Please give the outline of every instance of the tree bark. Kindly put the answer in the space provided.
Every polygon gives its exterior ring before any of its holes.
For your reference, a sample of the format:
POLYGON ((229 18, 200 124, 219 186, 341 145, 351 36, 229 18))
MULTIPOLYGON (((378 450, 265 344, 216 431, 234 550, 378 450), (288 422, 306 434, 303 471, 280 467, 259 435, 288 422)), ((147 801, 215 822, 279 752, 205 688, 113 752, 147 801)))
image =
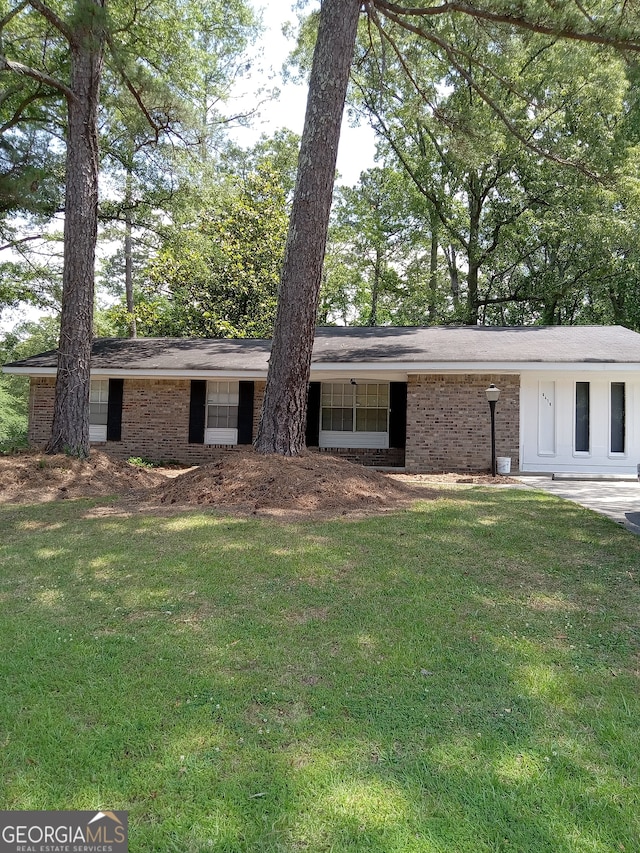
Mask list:
POLYGON ((135 313, 135 309, 133 289, 133 261, 132 238, 132 222, 130 213, 127 212, 125 220, 124 254, 125 256, 125 293, 129 327, 129 338, 137 338, 137 323, 135 313))
POLYGON ((52 433, 47 449, 48 453, 64 453, 84 458, 89 454, 90 359, 93 333, 94 281, 95 250, 97 234, 98 184, 98 146, 97 117, 104 48, 103 0, 78 0, 76 6, 77 22, 70 45, 70 94, 67 99, 68 113, 64 239, 63 293, 52 433))
POLYGON ((371 293, 371 306, 369 318, 367 324, 370 328, 378 325, 377 320, 378 301, 382 276, 382 269, 383 263, 381 250, 378 246, 375 251, 375 259, 373 283, 371 293))
POLYGON ((431 233, 430 252, 429 281, 429 297, 427 309, 428 325, 435 325, 437 318, 437 296, 438 274, 439 225, 439 219, 436 212, 432 208, 430 219, 430 229, 431 233))
POLYGON ((126 175, 125 198, 125 206, 126 210, 125 219, 124 253, 125 267, 125 294, 129 326, 129 338, 137 338, 137 324, 135 314, 133 287, 133 256, 132 233, 132 220, 131 216, 132 202, 132 173, 129 167, 126 175))
POLYGON ((361 0, 323 0, 309 86, 309 91, 298 165, 298 173, 283 267, 273 341, 262 414, 255 445, 258 452, 297 455, 304 449, 308 384, 322 269, 332 197, 339 137, 350 68, 354 51, 361 0))
POLYGON ((480 256, 480 223, 482 212, 482 204, 480 198, 480 191, 477 180, 472 174, 468 191, 469 219, 469 233, 467 253, 468 272, 467 277, 467 301, 465 315, 465 325, 477 325, 478 319, 478 291, 480 256))

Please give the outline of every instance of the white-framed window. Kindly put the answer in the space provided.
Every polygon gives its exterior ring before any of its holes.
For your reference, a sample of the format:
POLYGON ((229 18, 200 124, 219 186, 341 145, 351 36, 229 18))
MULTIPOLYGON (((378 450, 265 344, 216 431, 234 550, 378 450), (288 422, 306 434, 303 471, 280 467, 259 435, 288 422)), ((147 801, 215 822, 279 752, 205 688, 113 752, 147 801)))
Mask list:
POLYGON ((624 382, 611 382, 610 387, 610 454, 625 454, 626 450, 626 387, 624 382))
POLYGON ((207 381, 205 444, 237 444, 238 438, 239 381, 207 381))
POLYGON ((365 382, 352 383, 334 382, 321 384, 321 417, 319 443, 320 447, 371 448, 387 448, 389 444, 389 383, 365 382))
POLYGON ((588 454, 590 451, 590 382, 575 382, 575 420, 574 443, 574 450, 576 454, 588 454))
POLYGON ((90 425, 89 429, 90 441, 95 442, 102 442, 107 440, 108 399, 109 389, 109 379, 93 379, 90 384, 90 416, 89 421, 90 425))

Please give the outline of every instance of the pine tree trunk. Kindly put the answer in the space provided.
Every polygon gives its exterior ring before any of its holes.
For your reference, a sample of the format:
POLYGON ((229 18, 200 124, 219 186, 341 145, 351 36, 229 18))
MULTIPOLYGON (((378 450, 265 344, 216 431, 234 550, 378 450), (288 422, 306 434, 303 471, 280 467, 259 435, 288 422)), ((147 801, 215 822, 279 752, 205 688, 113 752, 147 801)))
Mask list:
POLYGON ((298 455, 304 448, 308 383, 323 262, 335 173, 338 144, 351 63, 354 51, 361 0, 323 0, 310 80, 307 106, 298 167, 298 172, 281 281, 274 335, 261 420, 255 445, 259 452, 298 455))
POLYGON ((435 211, 432 209, 430 219, 430 228, 431 232, 430 253, 429 282, 427 316, 429 325, 434 325, 437 320, 437 300, 438 266, 439 232, 439 220, 435 211))
POLYGON ((369 318, 367 324, 370 328, 377 326, 377 313, 380 288, 380 284, 382 276, 382 265, 381 250, 376 247, 376 258, 374 268, 373 286, 371 292, 371 308, 369 318))
POLYGON ((86 457, 89 453, 90 358, 93 333, 94 272, 97 231, 98 183, 98 149, 97 116, 103 58, 104 40, 101 17, 103 0, 82 0, 79 4, 81 14, 70 49, 70 88, 75 97, 68 97, 63 287, 61 321, 52 433, 46 452, 86 457))
POLYGON ((137 324, 135 314, 133 287, 133 226, 131 214, 133 206, 133 175, 132 170, 133 154, 131 150, 128 162, 125 181, 125 195, 124 199, 125 213, 124 257, 125 267, 125 295, 129 327, 129 338, 137 338, 137 324))

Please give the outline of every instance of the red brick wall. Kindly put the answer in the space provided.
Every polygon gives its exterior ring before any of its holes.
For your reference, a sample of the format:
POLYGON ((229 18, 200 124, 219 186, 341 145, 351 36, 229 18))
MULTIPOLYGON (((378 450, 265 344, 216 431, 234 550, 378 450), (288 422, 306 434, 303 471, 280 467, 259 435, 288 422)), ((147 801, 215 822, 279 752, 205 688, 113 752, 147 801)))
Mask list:
POLYGON ((412 472, 470 471, 488 471, 491 466, 491 444, 490 411, 484 391, 493 381, 502 393, 496 407, 496 455, 511 457, 511 469, 516 470, 519 464, 519 397, 520 381, 518 375, 418 375, 409 377, 408 387, 406 469, 412 472))
MULTIPOLYGON (((127 459, 133 456, 145 457, 154 461, 175 461, 195 464, 214 460, 229 448, 225 446, 188 444, 190 380, 124 379, 121 441, 92 443, 92 447, 98 448, 117 458, 127 459)), ((54 379, 42 379, 32 378, 30 388, 29 443, 37 447, 43 447, 49 439, 53 415, 54 379)), ((254 437, 257 431, 264 392, 265 382, 256 382, 254 388, 254 437)))
MULTIPOLYGON (((402 450, 330 449, 323 451, 367 465, 406 466, 408 471, 481 471, 490 468, 490 418, 484 390, 493 381, 502 390, 496 411, 496 450, 498 456, 511 456, 513 471, 519 465, 519 379, 518 375, 500 376, 477 376, 431 375, 410 377, 408 385, 406 464, 402 450)), ((186 380, 124 379, 122 441, 93 444, 119 459, 140 456, 157 461, 176 461, 195 464, 216 459, 229 447, 188 444, 190 381, 186 380)), ((31 379, 30 399, 29 442, 34 446, 43 447, 49 439, 53 412, 54 378, 31 379)), ((265 386, 265 382, 256 382, 254 401, 254 437, 257 432, 265 386)))
POLYGON ((30 378, 28 440, 30 445, 36 447, 44 447, 51 437, 51 430, 53 418, 55 383, 55 377, 45 378, 30 378))

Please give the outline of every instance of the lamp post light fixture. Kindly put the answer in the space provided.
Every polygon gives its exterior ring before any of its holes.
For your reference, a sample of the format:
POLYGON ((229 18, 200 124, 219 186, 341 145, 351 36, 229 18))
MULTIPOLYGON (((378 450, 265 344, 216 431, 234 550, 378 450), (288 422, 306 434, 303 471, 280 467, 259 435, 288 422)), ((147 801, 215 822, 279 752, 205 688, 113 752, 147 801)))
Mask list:
POLYGON ((495 410, 496 404, 500 396, 500 391, 493 382, 489 387, 484 391, 490 408, 491 424, 491 473, 494 478, 496 475, 496 453, 495 430, 495 410))

